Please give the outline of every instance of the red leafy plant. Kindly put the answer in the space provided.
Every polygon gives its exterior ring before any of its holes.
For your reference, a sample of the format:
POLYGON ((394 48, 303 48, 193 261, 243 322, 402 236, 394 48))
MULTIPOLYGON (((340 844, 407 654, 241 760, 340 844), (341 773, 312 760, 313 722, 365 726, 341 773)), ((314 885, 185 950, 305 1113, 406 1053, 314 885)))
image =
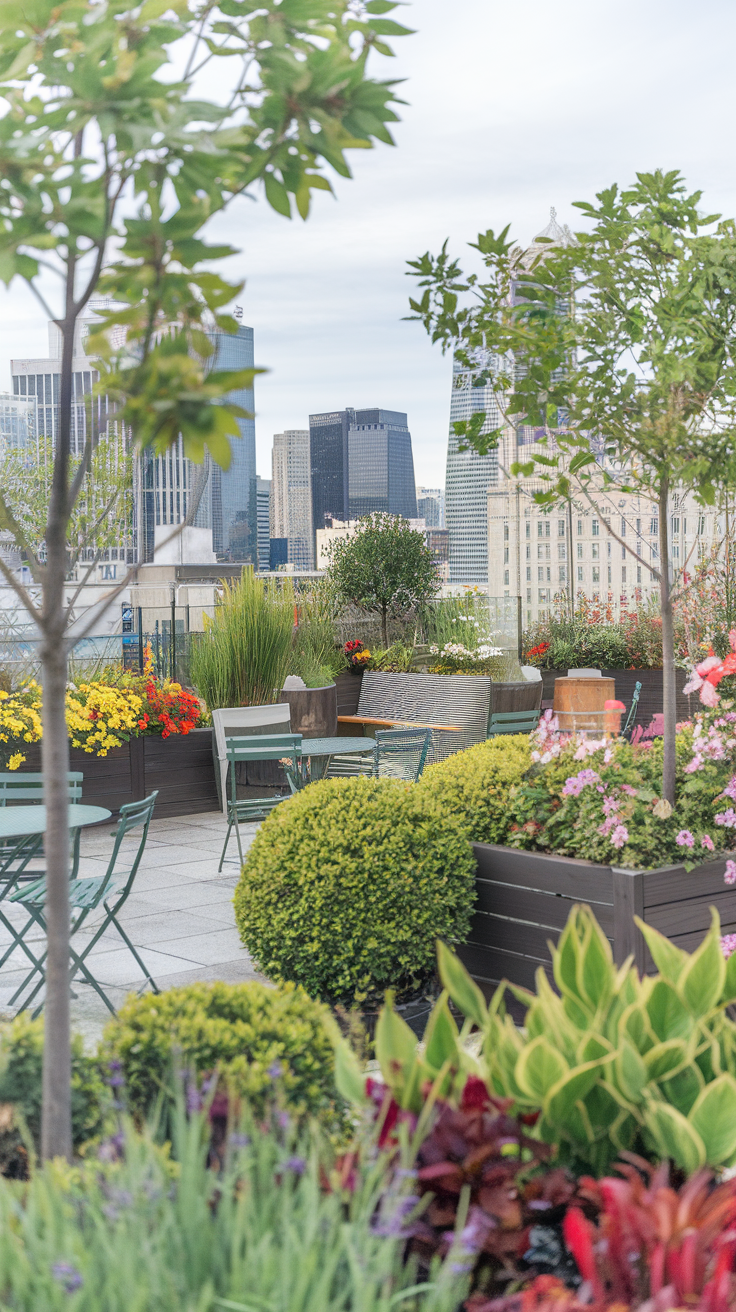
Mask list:
MULTIPOLYGON (((413 1176, 416 1191, 398 1206, 381 1208, 379 1232, 404 1235, 424 1266, 436 1252, 444 1256, 451 1252, 456 1269, 470 1271, 486 1285, 529 1276, 530 1266, 522 1262, 530 1247, 533 1228, 561 1221, 566 1207, 577 1198, 575 1179, 562 1168, 545 1169, 553 1148, 527 1135, 526 1129, 536 1116, 516 1117, 509 1115, 510 1102, 492 1097, 483 1081, 475 1075, 468 1075, 457 1108, 440 1099, 435 1103, 427 1131, 417 1148, 413 1176), (455 1224, 466 1208, 465 1222, 458 1236, 455 1224), (413 1220, 406 1218, 414 1209, 417 1213, 413 1220)), ((399 1107, 385 1085, 369 1080, 366 1087, 376 1112, 380 1146, 390 1149, 398 1143, 400 1125, 406 1124, 411 1135, 417 1129, 418 1116, 399 1107)), ((406 1171, 397 1168, 397 1176, 406 1177, 406 1171)), ((567 1266, 559 1244, 563 1270, 567 1266)))
POLYGON ((699 1170, 677 1190, 670 1183, 667 1163, 655 1167, 627 1153, 628 1162, 617 1165, 623 1178, 580 1179, 580 1194, 600 1210, 596 1225, 576 1206, 569 1207, 563 1223, 564 1236, 584 1283, 574 1291, 554 1276, 540 1276, 518 1293, 497 1300, 475 1293, 466 1303, 467 1312, 597 1312, 603 1309, 641 1309, 651 1312, 667 1312, 671 1309, 690 1308, 705 1312, 732 1312, 736 1304, 736 1280, 733 1273, 736 1254, 736 1179, 715 1185, 711 1171, 699 1170))

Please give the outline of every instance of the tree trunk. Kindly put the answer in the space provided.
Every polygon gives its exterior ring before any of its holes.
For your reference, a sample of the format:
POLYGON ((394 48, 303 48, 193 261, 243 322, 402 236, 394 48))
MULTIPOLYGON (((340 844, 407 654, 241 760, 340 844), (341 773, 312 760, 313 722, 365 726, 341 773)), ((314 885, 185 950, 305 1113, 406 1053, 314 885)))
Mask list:
POLYGON ((45 839, 47 892, 46 897, 47 944, 45 1020, 43 1071, 42 1158, 71 1157, 71 1089, 69 949, 69 869, 68 788, 69 750, 65 714, 65 696, 67 677, 67 658, 63 635, 45 639, 42 650, 43 712, 42 760, 47 818, 45 839))
POLYGON ((382 621, 382 636, 384 648, 388 648, 389 644, 388 637, 387 614, 387 605, 383 603, 382 608, 381 623, 382 621))
POLYGON ((669 555, 668 494, 669 488, 668 479, 664 478, 660 487, 659 508, 660 591, 662 630, 664 751, 662 797, 674 806, 675 802, 676 741, 676 697, 673 611, 672 606, 669 555))
POLYGON ((46 562, 43 584, 42 620, 43 722, 42 755, 44 798, 47 809, 45 838, 47 950, 43 1073, 42 1158, 71 1157, 71 1097, 69 859, 68 792, 69 749, 65 715, 67 660, 64 608, 64 585, 67 569, 67 529, 69 517, 69 471, 73 345, 76 314, 73 307, 74 260, 70 258, 66 291, 67 315, 60 325, 63 333, 58 426, 46 535, 46 562))

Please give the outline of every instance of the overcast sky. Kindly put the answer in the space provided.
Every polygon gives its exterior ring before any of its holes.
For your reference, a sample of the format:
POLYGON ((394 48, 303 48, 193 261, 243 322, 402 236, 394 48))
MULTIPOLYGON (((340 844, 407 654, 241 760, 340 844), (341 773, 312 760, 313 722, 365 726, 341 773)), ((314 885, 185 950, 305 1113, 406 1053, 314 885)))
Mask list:
MULTIPOLYGON (((411 288, 404 262, 448 238, 455 255, 480 231, 511 222, 514 235, 525 242, 546 225, 553 204, 562 223, 577 224, 571 201, 589 198, 613 180, 625 185, 637 170, 679 167, 693 187, 703 188, 705 207, 736 215, 736 4, 731 0, 546 0, 416 0, 395 15, 418 33, 396 42, 397 59, 375 61, 374 75, 404 77, 402 120, 395 132, 397 147, 351 153, 355 179, 335 182, 336 199, 318 192, 309 222, 285 220, 260 203, 241 202, 217 228, 244 252, 230 263, 227 274, 247 278, 243 320, 255 328, 256 362, 271 371, 255 387, 258 472, 270 478, 271 435, 286 428, 307 427, 309 412, 351 407, 378 406, 408 411, 418 483, 443 486, 452 366, 416 323, 402 322, 411 288)), ((47 354, 45 324, 28 292, 0 289, 0 388, 9 387, 9 358, 47 354)))

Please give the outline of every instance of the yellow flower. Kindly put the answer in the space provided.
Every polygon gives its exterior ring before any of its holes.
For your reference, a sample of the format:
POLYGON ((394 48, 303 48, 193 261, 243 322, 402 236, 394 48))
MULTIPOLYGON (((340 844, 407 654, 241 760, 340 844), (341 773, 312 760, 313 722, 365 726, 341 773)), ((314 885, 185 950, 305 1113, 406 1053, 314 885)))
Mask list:
POLYGON ((8 769, 12 771, 17 770, 22 763, 27 759, 22 753, 18 752, 10 756, 8 763, 8 769))

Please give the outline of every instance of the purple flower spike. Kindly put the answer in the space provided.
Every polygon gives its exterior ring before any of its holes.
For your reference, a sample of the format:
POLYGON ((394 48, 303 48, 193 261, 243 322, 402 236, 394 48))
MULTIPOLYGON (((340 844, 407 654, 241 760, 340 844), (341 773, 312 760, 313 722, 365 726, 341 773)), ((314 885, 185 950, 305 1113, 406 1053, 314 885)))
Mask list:
POLYGON ((83 1279, 80 1273, 75 1267, 68 1263, 64 1262, 57 1262, 52 1266, 51 1271, 54 1278, 62 1287, 66 1293, 72 1293, 79 1289, 83 1284, 83 1279))
POLYGON ((290 1156, 282 1165, 282 1169, 290 1171, 297 1175, 302 1175, 306 1168, 306 1160, 298 1156, 290 1156))

